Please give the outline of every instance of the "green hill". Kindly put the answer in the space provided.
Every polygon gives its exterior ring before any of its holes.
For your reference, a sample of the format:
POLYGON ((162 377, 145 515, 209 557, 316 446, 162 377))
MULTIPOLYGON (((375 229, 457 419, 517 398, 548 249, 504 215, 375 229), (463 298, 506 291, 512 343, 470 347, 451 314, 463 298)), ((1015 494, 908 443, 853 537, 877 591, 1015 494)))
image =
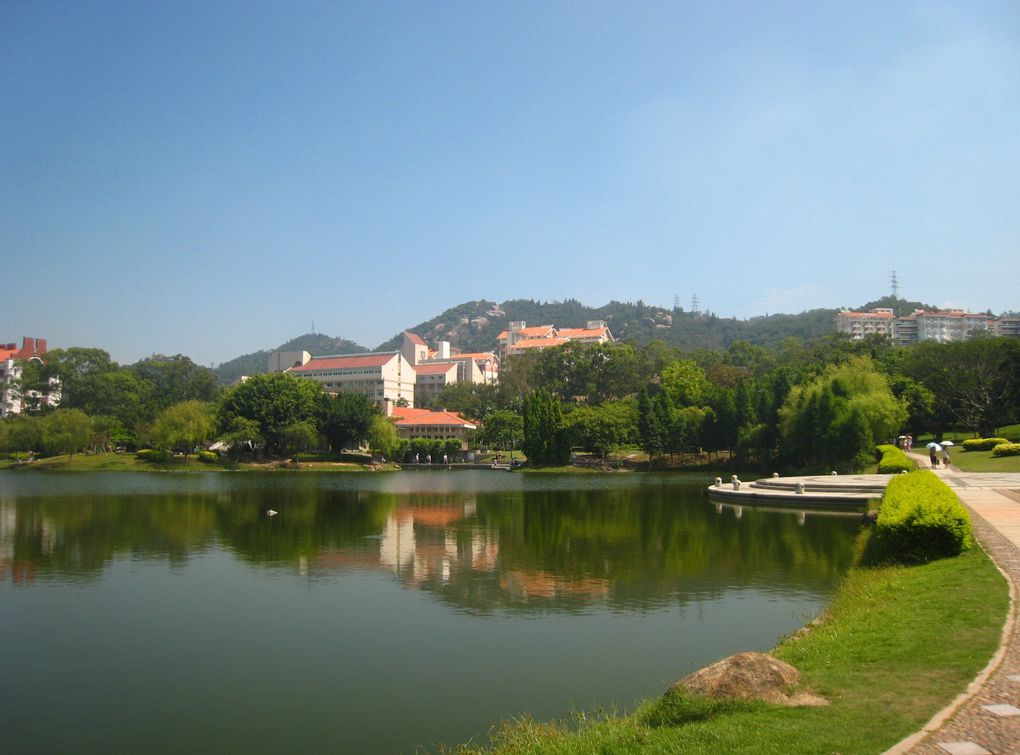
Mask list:
POLYGON ((307 351, 313 355, 361 353, 367 352, 368 349, 349 340, 317 333, 308 333, 295 338, 272 350, 263 350, 240 356, 221 364, 214 369, 220 384, 231 384, 243 375, 259 374, 267 371, 269 355, 274 351, 307 351))

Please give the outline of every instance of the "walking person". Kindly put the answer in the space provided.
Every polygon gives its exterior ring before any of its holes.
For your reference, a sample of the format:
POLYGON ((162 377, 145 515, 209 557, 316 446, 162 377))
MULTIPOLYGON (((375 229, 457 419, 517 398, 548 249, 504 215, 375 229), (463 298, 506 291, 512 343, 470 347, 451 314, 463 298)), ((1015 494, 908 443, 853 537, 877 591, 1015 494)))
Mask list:
POLYGON ((938 458, 936 449, 934 445, 929 448, 929 456, 932 469, 937 468, 938 464, 938 458))
POLYGON ((948 447, 944 446, 942 450, 942 461, 943 465, 947 470, 950 466, 950 456, 948 447))

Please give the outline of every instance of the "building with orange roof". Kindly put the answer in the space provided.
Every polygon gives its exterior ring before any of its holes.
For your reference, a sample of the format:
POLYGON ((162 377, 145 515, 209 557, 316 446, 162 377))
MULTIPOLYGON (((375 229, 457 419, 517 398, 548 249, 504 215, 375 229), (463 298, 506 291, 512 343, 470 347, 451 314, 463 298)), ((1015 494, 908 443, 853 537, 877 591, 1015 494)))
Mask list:
POLYGON ((30 391, 26 394, 21 391, 18 382, 22 375, 22 362, 33 361, 41 364, 45 362, 44 356, 47 351, 47 339, 28 337, 24 337, 20 348, 14 343, 0 344, 0 418, 23 413, 28 402, 40 403, 50 407, 58 406, 60 399, 60 384, 56 377, 49 380, 49 390, 44 395, 37 391, 30 391))
POLYGON ((400 437, 408 439, 423 438, 434 440, 445 440, 456 437, 461 443, 461 449, 467 449, 469 434, 477 429, 477 425, 454 412, 436 411, 407 407, 391 406, 390 411, 400 437))
MULTIPOLYGON (((456 379, 449 380, 447 384, 454 382, 489 383, 498 380, 499 362, 494 352, 482 352, 464 353, 455 348, 447 341, 437 341, 435 349, 431 349, 421 337, 407 330, 403 335, 401 352, 416 369, 423 364, 456 364, 456 379)), ((431 374, 437 374, 434 370, 431 374)))
POLYGON ((524 321, 511 322, 508 330, 503 331, 497 336, 497 340, 500 356, 504 357, 522 353, 530 350, 554 347, 573 341, 585 343, 607 343, 615 340, 605 321, 588 321, 585 328, 557 328, 551 325, 528 327, 524 321))
POLYGON ((1008 317, 998 318, 986 313, 971 313, 958 309, 931 311, 919 309, 904 317, 896 317, 891 308, 876 308, 867 312, 841 311, 836 315, 837 332, 848 334, 855 341, 874 334, 890 337, 899 345, 908 345, 923 341, 933 341, 944 343, 968 340, 978 334, 984 334, 1020 336, 1020 329, 1008 317))
POLYGON ((317 380, 328 393, 344 392, 358 393, 377 403, 395 403, 404 398, 413 407, 416 376, 415 369, 400 352, 389 352, 313 357, 303 364, 291 367, 286 371, 299 377, 317 380))
POLYGON ((415 365, 416 380, 415 387, 417 396, 416 403, 424 403, 441 393, 443 389, 452 384, 458 382, 458 364, 454 362, 426 362, 415 365))

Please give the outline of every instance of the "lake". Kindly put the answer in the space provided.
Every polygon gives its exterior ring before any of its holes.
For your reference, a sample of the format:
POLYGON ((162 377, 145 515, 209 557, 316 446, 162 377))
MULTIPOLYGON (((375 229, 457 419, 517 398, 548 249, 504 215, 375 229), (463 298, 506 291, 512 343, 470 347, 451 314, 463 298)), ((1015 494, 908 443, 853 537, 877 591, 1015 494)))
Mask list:
POLYGON ((708 662, 741 650, 765 650, 821 612, 851 561, 858 518, 718 506, 705 497, 706 480, 651 474, 549 476, 479 470, 346 474, 173 474, 0 472, 0 700, 4 752, 310 752, 393 753, 486 739, 490 726, 510 716, 565 718, 573 708, 627 708, 708 662))

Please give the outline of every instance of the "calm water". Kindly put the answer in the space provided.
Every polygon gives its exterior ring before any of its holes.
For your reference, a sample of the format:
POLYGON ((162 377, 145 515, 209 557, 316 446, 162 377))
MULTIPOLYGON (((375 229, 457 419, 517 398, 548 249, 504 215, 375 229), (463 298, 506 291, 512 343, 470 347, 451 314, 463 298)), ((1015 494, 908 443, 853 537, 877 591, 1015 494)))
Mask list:
POLYGON ((0 748, 5 752, 403 752, 484 738, 492 722, 527 712, 540 719, 564 717, 573 706, 629 706, 703 664, 739 650, 766 649, 821 610, 851 558, 857 519, 720 507, 706 500, 702 484, 648 475, 547 477, 480 471, 346 475, 176 475, 0 473, 0 748))

